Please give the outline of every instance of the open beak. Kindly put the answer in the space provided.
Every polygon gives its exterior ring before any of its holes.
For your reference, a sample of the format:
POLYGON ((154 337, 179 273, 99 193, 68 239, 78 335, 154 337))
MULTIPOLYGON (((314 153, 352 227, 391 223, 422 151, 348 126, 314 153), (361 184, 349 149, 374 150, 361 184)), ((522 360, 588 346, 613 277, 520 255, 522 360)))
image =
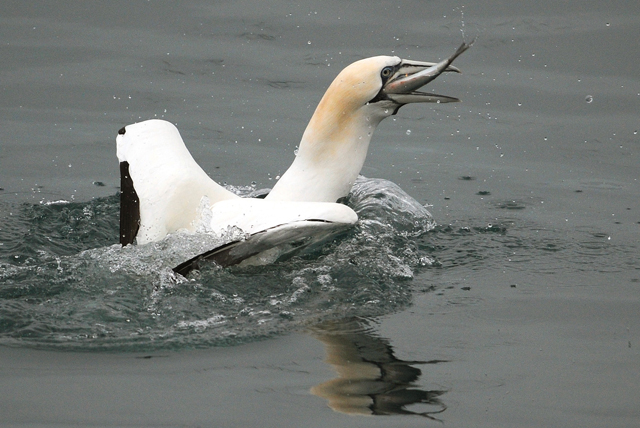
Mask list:
POLYGON ((459 69, 450 64, 473 44, 473 40, 471 43, 462 43, 452 55, 446 59, 437 63, 423 62, 404 60, 399 64, 394 75, 386 82, 381 91, 380 95, 384 98, 388 99, 396 103, 400 106, 410 103, 422 103, 426 102, 437 103, 443 103, 456 102, 461 101, 457 98, 418 91, 417 90, 435 79, 444 72, 456 72, 461 73, 459 69))

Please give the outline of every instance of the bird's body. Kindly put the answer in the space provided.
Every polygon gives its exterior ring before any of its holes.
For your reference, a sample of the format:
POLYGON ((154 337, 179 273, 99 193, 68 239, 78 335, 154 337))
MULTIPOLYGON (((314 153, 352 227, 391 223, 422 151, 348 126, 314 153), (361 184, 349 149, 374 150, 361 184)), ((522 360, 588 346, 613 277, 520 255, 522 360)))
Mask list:
POLYGON ((130 193, 122 192, 121 215, 121 244, 126 245, 136 240, 139 244, 159 240, 168 234, 180 230, 195 230, 205 221, 204 229, 217 232, 231 225, 244 230, 251 236, 260 234, 263 244, 265 235, 274 234, 273 243, 280 242, 288 227, 295 228, 305 222, 305 230, 312 234, 314 226, 326 231, 328 224, 352 225, 358 217, 350 208, 335 202, 348 194, 364 163, 373 132, 384 118, 396 113, 403 104, 423 102, 454 102, 456 98, 414 91, 445 71, 459 71, 449 64, 470 46, 464 43, 452 56, 438 63, 410 61, 390 56, 378 56, 357 61, 344 69, 331 84, 316 109, 302 137, 295 160, 264 200, 244 201, 216 183, 199 167, 186 148, 175 126, 163 120, 151 120, 127 126, 121 129, 117 138, 117 154, 121 164, 123 187, 132 189, 130 193), (202 217, 208 211, 209 217, 202 217))

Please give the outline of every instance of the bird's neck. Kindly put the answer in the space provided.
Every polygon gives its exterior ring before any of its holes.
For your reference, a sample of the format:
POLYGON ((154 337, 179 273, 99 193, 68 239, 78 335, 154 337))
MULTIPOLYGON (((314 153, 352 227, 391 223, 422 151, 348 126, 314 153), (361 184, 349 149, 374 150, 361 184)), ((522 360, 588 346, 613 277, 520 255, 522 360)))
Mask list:
POLYGON ((323 99, 307 127, 304 133, 294 162, 274 187, 268 198, 278 200, 289 200, 334 202, 348 194, 364 163, 371 138, 376 127, 382 118, 372 114, 373 110, 365 107, 358 109, 348 109, 329 104, 323 99))

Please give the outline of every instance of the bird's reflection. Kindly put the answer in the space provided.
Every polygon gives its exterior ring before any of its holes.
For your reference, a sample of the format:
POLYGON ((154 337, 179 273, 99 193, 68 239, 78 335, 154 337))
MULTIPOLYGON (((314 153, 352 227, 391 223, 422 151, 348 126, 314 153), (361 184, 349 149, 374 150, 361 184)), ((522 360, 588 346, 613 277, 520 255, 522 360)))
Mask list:
POLYGON ((391 346, 387 340, 374 335, 366 320, 360 319, 348 319, 337 321, 326 322, 311 329, 313 335, 325 345, 326 361, 338 372, 338 377, 313 387, 311 393, 328 401, 329 407, 336 411, 349 414, 376 415, 418 415, 434 419, 436 414, 443 412, 446 408, 439 398, 446 390, 423 390, 416 387, 415 383, 422 374, 421 370, 411 365, 439 363, 443 360, 419 361, 402 361, 395 357, 391 346), (407 406, 421 404, 424 411, 411 411, 407 406))

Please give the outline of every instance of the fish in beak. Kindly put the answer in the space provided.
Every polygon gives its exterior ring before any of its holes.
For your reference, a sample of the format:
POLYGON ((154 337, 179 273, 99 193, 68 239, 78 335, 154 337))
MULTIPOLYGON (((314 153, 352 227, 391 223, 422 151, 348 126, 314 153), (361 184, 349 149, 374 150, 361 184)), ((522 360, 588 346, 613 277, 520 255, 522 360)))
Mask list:
POLYGON ((392 102, 397 106, 392 114, 396 114, 401 106, 411 103, 440 103, 459 102, 459 98, 416 91, 435 79, 444 72, 455 72, 460 73, 459 69, 451 65, 454 60, 472 45, 473 41, 469 43, 462 43, 454 53, 446 59, 437 63, 403 60, 394 67, 389 66, 383 69, 381 76, 385 80, 379 94, 371 102, 386 100, 392 102))

